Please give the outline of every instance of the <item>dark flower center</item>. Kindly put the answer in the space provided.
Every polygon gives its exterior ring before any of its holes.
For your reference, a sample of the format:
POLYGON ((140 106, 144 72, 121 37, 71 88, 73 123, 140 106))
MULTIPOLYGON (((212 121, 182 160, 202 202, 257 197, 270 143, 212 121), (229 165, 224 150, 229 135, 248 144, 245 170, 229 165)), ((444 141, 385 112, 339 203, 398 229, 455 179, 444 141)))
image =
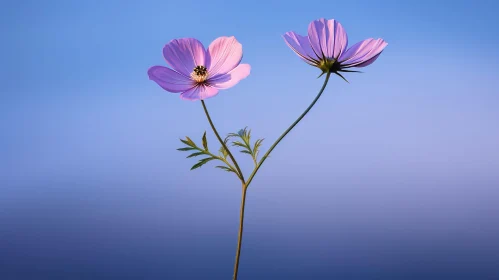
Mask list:
POLYGON ((194 73, 198 76, 205 76, 207 73, 207 68, 204 66, 196 66, 193 70, 194 73))
POLYGON ((198 83, 202 83, 205 82, 208 76, 208 71, 206 67, 201 65, 199 65, 194 68, 192 73, 190 75, 192 79, 198 83))

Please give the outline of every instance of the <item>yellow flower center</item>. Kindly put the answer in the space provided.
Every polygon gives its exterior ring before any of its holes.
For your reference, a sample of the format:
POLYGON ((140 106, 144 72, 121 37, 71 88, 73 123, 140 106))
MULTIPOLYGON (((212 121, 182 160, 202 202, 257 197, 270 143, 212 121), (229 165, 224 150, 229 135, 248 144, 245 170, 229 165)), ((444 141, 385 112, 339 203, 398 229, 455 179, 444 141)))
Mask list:
POLYGON ((194 68, 192 73, 190 75, 191 78, 195 81, 199 83, 206 81, 208 74, 207 68, 204 66, 199 65, 194 68))
POLYGON ((333 70, 334 67, 336 62, 336 59, 324 59, 322 60, 321 60, 318 66, 324 72, 330 71, 333 70))

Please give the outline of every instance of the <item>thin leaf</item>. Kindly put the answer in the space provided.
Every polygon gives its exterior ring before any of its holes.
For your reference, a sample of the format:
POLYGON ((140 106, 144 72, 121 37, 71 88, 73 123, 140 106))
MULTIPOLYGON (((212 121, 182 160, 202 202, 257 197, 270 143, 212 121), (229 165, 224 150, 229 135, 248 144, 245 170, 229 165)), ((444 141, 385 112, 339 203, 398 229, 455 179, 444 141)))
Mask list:
POLYGON ((184 151, 197 150, 195 148, 189 147, 186 147, 177 149, 179 151, 184 151))
POLYGON ((198 152, 191 154, 185 158, 197 157, 195 156, 197 156, 205 154, 204 152, 198 152))
POLYGON ((246 154, 252 155, 252 153, 250 151, 246 150, 242 150, 239 152, 243 153, 247 153, 246 154))
POLYGON ((190 145, 195 146, 197 145, 190 139, 190 138, 186 136, 186 139, 189 144, 190 142, 190 145))
POLYGON ((250 144, 251 134, 251 130, 249 130, 246 136, 246 140, 245 138, 246 141, 245 141, 248 146, 250 144))
POLYGON ((180 141, 188 146, 192 147, 196 147, 196 146, 195 144, 190 142, 186 140, 180 139, 180 141))
POLYGON ((257 139, 255 142, 253 150, 256 151, 258 151, 261 146, 264 139, 257 139))
POLYGON ((253 156, 256 161, 259 152, 259 148, 260 148, 264 139, 257 139, 254 144, 253 152, 253 156))
POLYGON ((201 159, 199 162, 192 166, 191 170, 197 169, 198 168, 202 166, 208 162, 217 158, 212 157, 209 157, 207 158, 201 159))
POLYGON ((232 146, 237 146, 245 148, 246 148, 248 147, 244 144, 238 141, 234 141, 232 144, 234 145, 232 146))
POLYGON ((205 150, 208 151, 208 145, 206 135, 206 131, 205 131, 202 138, 202 143, 205 150))
MULTIPOLYGON (((226 159, 228 155, 228 151, 223 147, 225 146, 221 146, 219 150, 219 153, 226 159)), ((227 147, 227 144, 229 141, 231 137, 229 134, 224 140, 224 143, 227 147)))
POLYGON ((219 151, 225 159, 227 158, 228 154, 227 150, 222 146, 219 151))
POLYGON ((232 172, 236 173, 234 170, 225 166, 216 166, 216 168, 218 168, 228 172, 232 172))

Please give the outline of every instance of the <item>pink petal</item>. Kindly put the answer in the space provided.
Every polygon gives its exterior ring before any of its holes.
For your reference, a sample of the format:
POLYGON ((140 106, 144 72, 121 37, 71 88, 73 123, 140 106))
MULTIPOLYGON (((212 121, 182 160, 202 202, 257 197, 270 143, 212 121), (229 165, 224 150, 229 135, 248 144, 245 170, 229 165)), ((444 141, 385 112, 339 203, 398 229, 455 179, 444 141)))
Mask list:
POLYGON ((330 20, 320 19, 310 23, 308 30, 308 35, 311 45, 313 49, 319 56, 331 59, 337 59, 346 48, 348 42, 347 35, 343 28, 341 24, 333 19, 330 20))
POLYGON ((250 74, 251 66, 248 64, 241 64, 228 73, 224 75, 221 75, 213 79, 209 80, 208 81, 209 84, 215 88, 220 89, 226 89, 232 87, 238 83, 240 81, 245 78, 250 74))
POLYGON ((152 66, 148 71, 149 78, 154 81, 160 86, 164 89, 170 92, 182 92, 192 88, 195 84, 190 78, 183 75, 177 72, 166 67, 160 66, 152 66))
POLYGON ((209 65, 205 66, 208 68, 209 78, 216 76, 220 74, 225 74, 234 69, 240 62, 242 58, 242 45, 233 37, 220 37, 214 40, 210 45, 208 49, 208 53, 210 60, 209 65))
POLYGON ((218 89, 215 88, 208 85, 198 85, 182 93, 180 96, 181 99, 194 101, 199 100, 203 100, 214 96, 218 94, 218 89))
POLYGON ((372 63, 388 44, 382 39, 374 39, 370 38, 357 43, 351 47, 344 53, 340 57, 339 62, 345 67, 363 67, 368 65, 372 63))
POLYGON ((183 38, 170 41, 163 49, 163 54, 165 59, 170 66, 178 72, 183 74, 189 76, 195 67, 199 65, 205 66, 206 51, 204 47, 201 42, 196 39, 192 38, 183 38))
POLYGON ((291 49, 307 63, 311 65, 316 65, 320 59, 314 52, 311 47, 308 36, 302 36, 291 31, 292 32, 288 32, 283 36, 286 43, 291 49))

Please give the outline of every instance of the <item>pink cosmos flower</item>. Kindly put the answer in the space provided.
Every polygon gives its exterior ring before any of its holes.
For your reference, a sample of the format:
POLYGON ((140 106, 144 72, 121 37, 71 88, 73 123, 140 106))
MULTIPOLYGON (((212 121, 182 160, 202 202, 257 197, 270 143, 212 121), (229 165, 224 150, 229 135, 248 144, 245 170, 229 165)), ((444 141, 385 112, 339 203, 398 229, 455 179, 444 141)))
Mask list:
POLYGON ((190 38, 175 39, 166 44, 163 50, 163 54, 166 61, 173 69, 161 66, 153 66, 148 71, 149 78, 167 91, 175 93, 181 93, 180 98, 188 100, 203 100, 217 95, 220 89, 227 89, 235 85, 250 74, 250 64, 240 64, 242 57, 242 45, 233 37, 219 37, 211 43, 207 50, 204 47, 201 42, 196 39, 190 38))
POLYGON ((341 24, 333 19, 329 20, 321 18, 310 23, 308 29, 308 36, 302 36, 293 32, 288 32, 283 36, 288 46, 307 63, 313 66, 320 68, 324 73, 329 72, 334 73, 345 79, 339 72, 358 72, 346 69, 354 67, 364 67, 373 63, 379 56, 387 44, 383 39, 367 39, 359 42, 347 49, 348 41, 347 35, 341 24))

